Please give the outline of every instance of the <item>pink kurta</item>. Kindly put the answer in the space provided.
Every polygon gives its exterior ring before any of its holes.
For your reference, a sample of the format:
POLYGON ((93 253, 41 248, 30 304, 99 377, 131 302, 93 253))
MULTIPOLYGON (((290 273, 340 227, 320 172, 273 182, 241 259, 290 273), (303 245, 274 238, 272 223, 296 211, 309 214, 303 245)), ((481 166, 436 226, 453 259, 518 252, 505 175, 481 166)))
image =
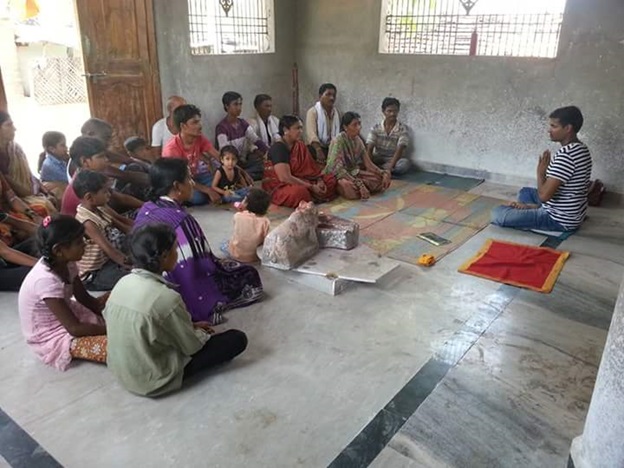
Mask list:
MULTIPOLYGON (((74 314, 81 323, 103 324, 103 319, 73 299, 73 284, 65 284, 60 277, 50 270, 43 260, 39 260, 26 277, 19 292, 19 312, 22 331, 28 344, 43 362, 60 370, 65 370, 71 362, 70 346, 73 338, 50 309, 45 305, 44 298, 56 298, 65 299, 74 314)), ((73 263, 69 263, 70 278, 72 282, 78 274, 77 266, 73 263)))

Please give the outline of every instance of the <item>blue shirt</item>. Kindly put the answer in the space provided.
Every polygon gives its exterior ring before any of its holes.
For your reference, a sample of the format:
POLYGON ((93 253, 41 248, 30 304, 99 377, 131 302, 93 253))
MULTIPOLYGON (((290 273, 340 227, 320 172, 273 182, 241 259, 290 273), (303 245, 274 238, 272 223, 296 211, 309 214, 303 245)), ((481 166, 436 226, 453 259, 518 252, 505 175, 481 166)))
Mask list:
POLYGON ((46 157, 43 163, 40 173, 40 178, 42 182, 62 182, 67 183, 67 176, 68 162, 61 160, 54 156, 46 152, 46 157))

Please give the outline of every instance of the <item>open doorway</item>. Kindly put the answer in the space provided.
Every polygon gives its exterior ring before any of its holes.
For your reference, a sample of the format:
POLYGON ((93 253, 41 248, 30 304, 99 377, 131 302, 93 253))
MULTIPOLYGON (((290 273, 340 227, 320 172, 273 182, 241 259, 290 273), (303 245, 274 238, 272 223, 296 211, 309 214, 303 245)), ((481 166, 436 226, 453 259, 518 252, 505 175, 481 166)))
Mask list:
POLYGON ((73 0, 0 0, 0 65, 9 112, 17 129, 16 141, 21 145, 27 156, 33 173, 37 174, 38 155, 42 152, 41 139, 44 132, 54 130, 64 133, 69 143, 80 134, 80 127, 90 116, 80 40, 73 0))

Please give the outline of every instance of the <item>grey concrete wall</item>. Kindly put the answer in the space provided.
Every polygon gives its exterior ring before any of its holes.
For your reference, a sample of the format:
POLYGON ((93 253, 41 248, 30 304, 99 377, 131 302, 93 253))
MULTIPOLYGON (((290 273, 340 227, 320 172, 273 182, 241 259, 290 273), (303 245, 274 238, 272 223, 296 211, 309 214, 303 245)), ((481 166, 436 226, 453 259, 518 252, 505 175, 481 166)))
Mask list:
POLYGON ((381 0, 297 0, 297 40, 295 53, 300 71, 302 112, 315 102, 318 84, 327 81, 335 83, 339 89, 338 106, 342 111, 355 110, 362 114, 365 130, 380 118, 380 103, 384 96, 393 95, 402 101, 402 117, 414 130, 414 159, 426 167, 460 173, 476 173, 500 181, 534 181, 537 156, 546 148, 557 148, 549 141, 546 131, 547 115, 552 110, 563 105, 576 104, 584 111, 586 122, 580 136, 590 146, 594 159, 594 175, 604 180, 610 190, 624 192, 624 43, 624 0, 568 0, 558 59, 540 59, 391 55, 378 53, 381 0))
POLYGON ((253 115, 253 97, 259 93, 267 93, 273 97, 276 114, 292 111, 291 71, 294 61, 294 32, 295 4, 294 0, 275 0, 275 53, 251 55, 192 56, 190 52, 187 2, 180 0, 154 0, 155 24, 163 100, 163 106, 168 95, 177 94, 184 96, 189 102, 199 106, 203 114, 204 132, 212 140, 214 136, 214 128, 224 115, 221 99, 224 92, 232 90, 243 94, 243 118, 253 115))
POLYGON ((620 467, 624 466, 624 447, 621 442, 624 431, 624 387, 621 376, 624 371, 624 349, 621 345, 624 341, 624 282, 622 282, 620 288, 612 319, 597 375, 595 384, 588 410, 583 433, 573 440, 570 453, 576 468, 601 468, 620 467))

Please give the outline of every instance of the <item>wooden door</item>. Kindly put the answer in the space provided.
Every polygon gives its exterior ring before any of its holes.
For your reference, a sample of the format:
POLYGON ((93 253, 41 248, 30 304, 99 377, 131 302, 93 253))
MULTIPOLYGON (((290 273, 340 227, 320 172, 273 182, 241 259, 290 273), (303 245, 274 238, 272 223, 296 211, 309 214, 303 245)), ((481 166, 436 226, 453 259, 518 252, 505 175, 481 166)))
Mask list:
POLYGON ((118 149, 123 149, 123 142, 127 137, 137 135, 150 140, 152 124, 162 116, 160 84, 155 37, 152 0, 76 0, 77 9, 82 45, 91 115, 106 120, 112 124, 115 130, 113 146, 118 149))
POLYGON ((9 110, 8 109, 7 99, 3 82, 1 68, 0 70, 0 110, 5 111, 9 110))

